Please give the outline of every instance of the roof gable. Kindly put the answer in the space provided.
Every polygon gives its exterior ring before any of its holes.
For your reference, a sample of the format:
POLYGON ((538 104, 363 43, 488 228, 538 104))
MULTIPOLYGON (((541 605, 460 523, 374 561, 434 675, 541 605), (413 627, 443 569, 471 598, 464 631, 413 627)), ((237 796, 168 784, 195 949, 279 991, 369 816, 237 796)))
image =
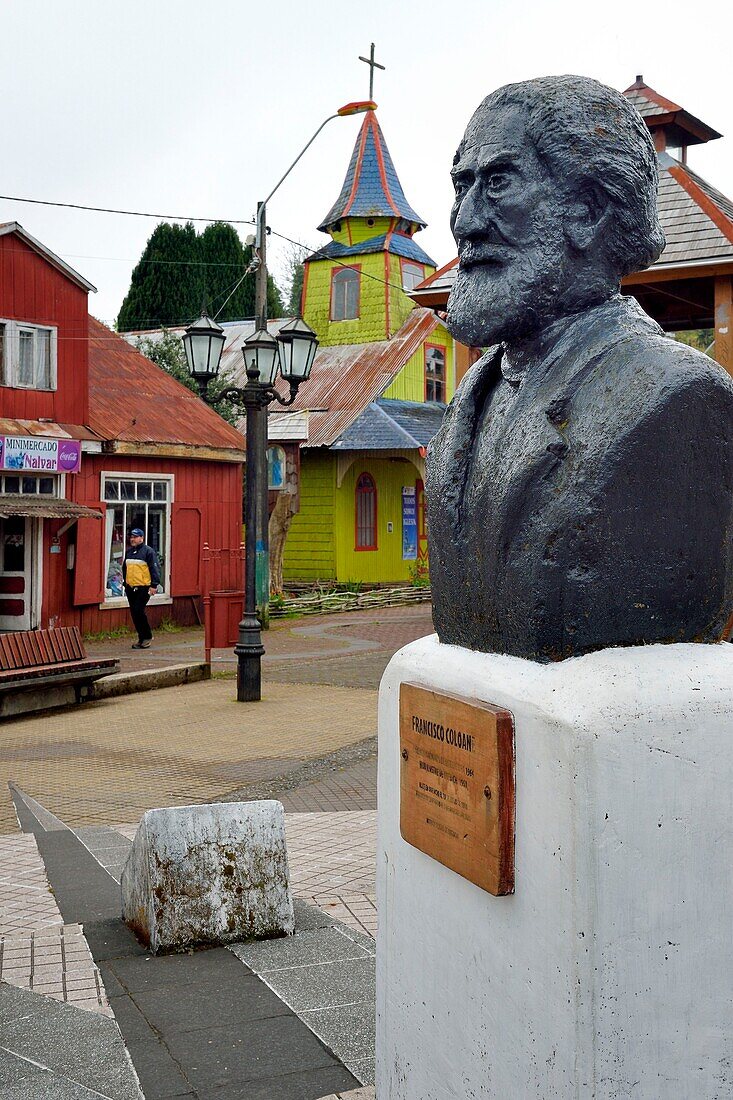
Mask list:
POLYGON ((61 273, 77 285, 86 291, 96 293, 96 287, 67 264, 59 257, 29 233, 18 222, 0 223, 0 237, 9 234, 14 234, 26 244, 30 249, 38 254, 61 273))

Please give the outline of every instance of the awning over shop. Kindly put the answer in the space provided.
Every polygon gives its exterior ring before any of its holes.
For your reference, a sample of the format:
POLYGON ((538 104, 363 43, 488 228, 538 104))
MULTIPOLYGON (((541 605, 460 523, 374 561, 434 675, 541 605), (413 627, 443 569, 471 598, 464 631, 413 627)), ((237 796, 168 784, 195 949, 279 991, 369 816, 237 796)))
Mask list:
POLYGON ((7 518, 11 516, 19 516, 39 518, 69 519, 90 518, 102 519, 102 512, 67 500, 50 497, 14 495, 4 494, 0 498, 0 518, 7 518))

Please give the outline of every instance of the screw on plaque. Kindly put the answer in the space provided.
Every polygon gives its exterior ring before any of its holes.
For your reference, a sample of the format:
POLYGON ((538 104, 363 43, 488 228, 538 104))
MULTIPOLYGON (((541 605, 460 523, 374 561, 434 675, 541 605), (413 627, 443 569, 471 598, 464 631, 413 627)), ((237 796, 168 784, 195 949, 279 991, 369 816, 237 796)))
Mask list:
POLYGON ((484 794, 487 799, 490 799, 492 796, 491 788, 487 785, 484 789, 484 794))
POLYGON ((406 760, 408 759, 408 754, 409 756, 407 749, 403 749, 401 754, 403 759, 406 760))

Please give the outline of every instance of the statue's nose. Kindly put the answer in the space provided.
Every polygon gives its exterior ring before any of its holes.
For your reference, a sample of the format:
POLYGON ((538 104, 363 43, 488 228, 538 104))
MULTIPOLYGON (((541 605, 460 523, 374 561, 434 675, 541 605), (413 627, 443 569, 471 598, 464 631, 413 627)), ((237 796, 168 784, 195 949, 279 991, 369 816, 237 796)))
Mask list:
POLYGON ((485 217, 481 210, 481 206, 476 186, 474 185, 462 195, 456 205, 452 225, 453 233, 456 239, 467 239, 480 234, 485 227, 485 217))

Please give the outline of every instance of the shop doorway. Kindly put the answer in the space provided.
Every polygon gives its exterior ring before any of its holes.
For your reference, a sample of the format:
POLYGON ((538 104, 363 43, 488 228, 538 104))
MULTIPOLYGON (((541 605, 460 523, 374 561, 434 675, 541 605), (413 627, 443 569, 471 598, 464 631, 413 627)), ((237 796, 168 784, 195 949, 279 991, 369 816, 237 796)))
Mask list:
POLYGON ((40 588, 40 580, 37 567, 37 521, 24 516, 9 516, 0 519, 0 631, 17 631, 34 629, 37 625, 35 609, 35 597, 40 588))

